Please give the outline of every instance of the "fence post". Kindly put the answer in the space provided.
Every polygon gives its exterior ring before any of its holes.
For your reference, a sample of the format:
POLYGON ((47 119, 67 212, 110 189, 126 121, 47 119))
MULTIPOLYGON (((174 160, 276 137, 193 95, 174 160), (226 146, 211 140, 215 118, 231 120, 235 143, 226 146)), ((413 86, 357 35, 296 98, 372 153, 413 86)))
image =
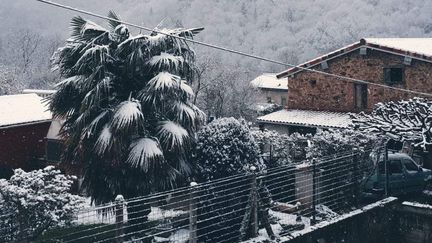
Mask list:
POLYGON ((197 203, 195 198, 196 194, 196 188, 194 188, 198 185, 195 181, 190 183, 189 203, 189 243, 197 243, 197 213, 198 208, 197 207, 197 203))
POLYGON ((252 173, 251 186, 251 194, 252 198, 251 199, 251 237, 253 237, 253 238, 258 236, 258 197, 257 192, 258 194, 257 181, 256 167, 251 165, 250 169, 252 173))
POLYGON ((358 199, 360 190, 358 180, 359 182, 359 176, 360 176, 358 172, 359 172, 359 149, 355 147, 354 149, 353 147, 353 160, 352 158, 353 164, 352 182, 353 188, 353 196, 352 194, 353 199, 354 203, 353 201, 355 207, 358 207, 359 197, 358 199))
POLYGON ((385 196, 388 197, 389 195, 389 172, 388 155, 388 140, 385 144, 384 164, 385 168, 385 196))
POLYGON ((124 226, 123 228, 124 220, 124 205, 125 201, 123 196, 121 195, 117 195, 117 196, 115 199, 115 205, 116 233, 116 243, 123 243, 124 241, 123 237, 124 235, 124 226))
POLYGON ((312 193, 313 191, 312 200, 312 205, 313 209, 312 220, 311 224, 315 224, 316 220, 316 192, 316 183, 317 185, 316 176, 316 160, 314 157, 312 160, 312 177, 313 188, 312 193))

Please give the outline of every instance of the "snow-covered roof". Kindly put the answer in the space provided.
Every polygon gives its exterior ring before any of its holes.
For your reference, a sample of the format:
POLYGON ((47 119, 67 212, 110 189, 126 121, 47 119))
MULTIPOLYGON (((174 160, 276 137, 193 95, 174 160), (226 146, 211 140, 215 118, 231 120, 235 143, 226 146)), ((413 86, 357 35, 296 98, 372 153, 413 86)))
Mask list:
POLYGON ((52 117, 51 113, 48 109, 47 105, 43 102, 43 98, 35 94, 19 94, 17 95, 10 95, 0 96, 0 127, 4 127, 22 124, 45 121, 49 121, 52 117))
POLYGON ((427 56, 432 56, 432 38, 364 38, 363 40, 368 44, 377 45, 382 47, 386 47, 403 51, 410 53, 414 53, 427 56))
POLYGON ((302 71, 306 68, 310 68, 320 64, 324 61, 332 59, 342 55, 344 55, 364 47, 378 50, 391 53, 398 55, 405 56, 429 62, 432 62, 432 38, 364 38, 359 41, 315 58, 307 61, 277 74, 275 75, 279 79, 302 71))
POLYGON ((276 124, 295 125, 313 127, 338 128, 347 128, 352 122, 350 117, 348 113, 342 113, 322 111, 300 110, 284 110, 277 111, 257 118, 257 121, 263 123, 271 123, 276 124))
POLYGON ((288 90, 288 83, 287 79, 278 79, 274 73, 264 73, 253 80, 251 81, 251 85, 256 88, 271 89, 284 90, 288 90))

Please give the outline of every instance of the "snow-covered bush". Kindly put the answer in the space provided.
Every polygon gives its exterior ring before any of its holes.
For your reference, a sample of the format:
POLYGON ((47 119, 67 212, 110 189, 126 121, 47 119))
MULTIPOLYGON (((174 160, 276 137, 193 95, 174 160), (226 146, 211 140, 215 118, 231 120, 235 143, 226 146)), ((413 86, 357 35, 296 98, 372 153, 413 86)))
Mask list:
POLYGON ((372 134, 356 131, 349 129, 345 129, 341 130, 331 130, 327 131, 319 130, 314 136, 310 138, 310 146, 307 147, 306 152, 307 150, 306 157, 307 159, 327 157, 330 156, 336 156, 341 153, 351 151, 355 148, 372 148, 381 145, 381 137, 372 134))
POLYGON ((203 181, 213 180, 235 175, 242 174, 246 176, 231 180, 227 185, 223 184, 219 184, 215 185, 209 184, 199 205, 198 220, 198 235, 200 235, 199 242, 219 242, 221 234, 226 234, 228 238, 232 237, 233 242, 239 239, 241 230, 242 220, 248 212, 247 206, 250 202, 248 189, 250 181, 246 178, 251 166, 256 166, 259 170, 265 167, 261 161, 259 154, 259 149, 246 123, 232 118, 222 118, 214 121, 201 129, 198 133, 197 145, 195 152, 195 159, 197 164, 198 172, 197 177, 203 181), (214 218, 218 220, 207 221, 207 218, 214 218), (244 190, 233 190, 233 188, 241 188, 244 190))
POLYGON ((255 111, 256 111, 258 116, 263 116, 276 111, 283 109, 284 108, 280 105, 273 103, 258 103, 256 104, 255 105, 255 111))
POLYGON ((238 174, 248 171, 251 166, 255 166, 260 169, 264 167, 259 157, 259 149, 247 125, 233 118, 222 118, 214 121, 201 129, 198 133, 197 145, 195 152, 195 158, 200 176, 205 180, 211 180, 238 174))
POLYGON ((363 133, 349 129, 337 130, 318 130, 315 135, 308 134, 304 135, 298 133, 294 133, 290 135, 275 132, 268 130, 260 130, 254 127, 250 132, 259 146, 260 155, 263 159, 267 167, 275 167, 292 163, 296 163, 316 158, 320 158, 332 156, 337 156, 341 153, 351 151, 355 148, 371 148, 380 145, 382 141, 380 137, 374 134, 363 133))
POLYGON ((263 130, 256 128, 252 128, 251 133, 259 147, 260 155, 266 165, 266 166, 270 168, 288 164, 290 155, 290 147, 292 139, 289 135, 275 132, 267 129, 263 130))
POLYGON ((0 241, 21 241, 34 239, 41 235, 47 229, 58 226, 70 224, 74 218, 74 214, 85 201, 82 197, 68 193, 73 183, 72 179, 62 174, 52 166, 30 172, 26 172, 21 169, 14 170, 14 174, 9 180, 1 179, 0 182, 0 241))

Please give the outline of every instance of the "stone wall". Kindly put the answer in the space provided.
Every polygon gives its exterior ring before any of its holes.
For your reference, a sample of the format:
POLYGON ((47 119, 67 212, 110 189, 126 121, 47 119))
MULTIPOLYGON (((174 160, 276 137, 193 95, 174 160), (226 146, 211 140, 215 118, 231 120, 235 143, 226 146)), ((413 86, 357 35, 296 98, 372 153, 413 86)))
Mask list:
POLYGON ((432 205, 407 202, 401 202, 395 198, 390 197, 364 207, 342 216, 340 219, 326 222, 321 222, 316 225, 298 232, 294 232, 291 236, 283 237, 280 242, 299 243, 326 243, 330 242, 369 243, 428 243, 432 242, 432 205))
POLYGON ((297 243, 337 243, 341 242, 358 243, 402 243, 400 235, 394 230, 395 218, 392 207, 396 202, 396 198, 389 198, 354 211, 349 214, 345 215, 340 219, 332 221, 319 223, 308 230, 304 230, 294 233, 291 236, 283 237, 280 242, 297 243))
MULTIPOLYGON (((355 108, 354 87, 353 83, 317 73, 303 71, 287 78, 289 91, 288 98, 288 109, 295 109, 320 110, 346 112, 352 111, 355 112, 360 110, 355 108)), ((322 70, 319 66, 314 68, 326 72, 377 83, 385 84, 383 67, 397 65, 403 65, 404 58, 400 56, 369 49, 366 56, 360 55, 358 50, 349 53, 328 61, 328 69, 322 70)), ((422 61, 413 59, 410 65, 404 65, 404 76, 405 80, 404 84, 395 85, 395 87, 403 88, 423 92, 432 92, 432 87, 430 79, 432 78, 432 64, 422 61)), ((412 97, 409 93, 368 85, 367 106, 366 110, 370 111, 376 103, 412 97)))
POLYGON ((405 202, 400 205, 398 205, 395 209, 397 217, 397 225, 401 232, 402 242, 407 243, 428 243, 432 242, 432 206, 405 202))

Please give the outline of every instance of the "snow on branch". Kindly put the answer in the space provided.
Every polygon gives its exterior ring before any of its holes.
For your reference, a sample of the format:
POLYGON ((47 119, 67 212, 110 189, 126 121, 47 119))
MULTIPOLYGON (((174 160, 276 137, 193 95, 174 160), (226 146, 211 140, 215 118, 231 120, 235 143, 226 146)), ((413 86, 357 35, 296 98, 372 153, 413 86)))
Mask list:
POLYGON ((425 150, 432 144, 432 135, 431 131, 432 125, 432 101, 417 97, 412 99, 395 102, 382 103, 378 103, 371 114, 362 113, 356 114, 352 114, 353 121, 355 128, 364 131, 377 134, 383 134, 392 139, 400 141, 407 141, 412 142, 415 146, 419 146, 425 150))

